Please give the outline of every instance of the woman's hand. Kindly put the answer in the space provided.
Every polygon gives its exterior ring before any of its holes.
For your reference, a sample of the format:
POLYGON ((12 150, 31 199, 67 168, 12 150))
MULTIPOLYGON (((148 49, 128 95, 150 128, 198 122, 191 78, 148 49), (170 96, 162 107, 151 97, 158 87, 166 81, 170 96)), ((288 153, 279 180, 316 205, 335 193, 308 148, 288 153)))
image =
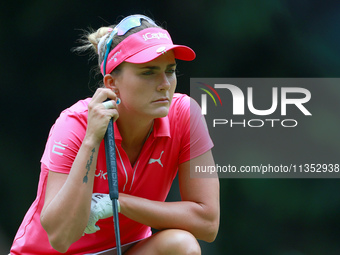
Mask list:
POLYGON ((107 218, 113 216, 113 211, 112 202, 109 196, 109 194, 93 193, 92 195, 90 216, 88 222, 88 223, 85 229, 84 234, 91 234, 96 232, 100 230, 100 229, 96 224, 98 220, 107 218))
POLYGON ((85 139, 91 141, 95 143, 100 143, 103 139, 104 136, 107 129, 108 123, 112 117, 114 122, 118 119, 119 115, 116 102, 117 98, 116 94, 111 90, 107 88, 98 88, 93 96, 91 101, 88 106, 88 121, 85 139), (106 99, 111 99, 112 104, 113 108, 108 109, 102 104, 106 99))

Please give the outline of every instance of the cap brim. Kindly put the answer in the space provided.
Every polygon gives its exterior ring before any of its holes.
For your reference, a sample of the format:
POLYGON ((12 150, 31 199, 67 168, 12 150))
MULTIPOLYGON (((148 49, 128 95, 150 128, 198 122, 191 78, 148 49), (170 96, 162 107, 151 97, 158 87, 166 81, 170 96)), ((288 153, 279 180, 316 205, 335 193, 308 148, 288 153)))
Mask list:
POLYGON ((155 59, 165 53, 171 50, 173 50, 175 55, 175 58, 181 60, 187 61, 191 61, 195 59, 196 55, 194 51, 190 48, 186 46, 182 45, 165 44, 161 44, 159 45, 155 45, 145 49, 131 56, 125 60, 127 62, 136 64, 149 62, 155 59))

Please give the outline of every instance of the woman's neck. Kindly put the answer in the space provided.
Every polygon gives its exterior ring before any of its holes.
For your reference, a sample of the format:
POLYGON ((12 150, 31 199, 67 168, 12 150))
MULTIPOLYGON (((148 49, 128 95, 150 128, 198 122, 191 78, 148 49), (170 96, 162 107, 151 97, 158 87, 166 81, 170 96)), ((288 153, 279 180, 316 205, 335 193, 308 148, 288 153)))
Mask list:
POLYGON ((135 118, 121 118, 121 116, 117 119, 117 124, 122 140, 122 146, 128 156, 130 160, 132 167, 136 161, 145 142, 151 133, 153 128, 153 118, 148 121, 143 120, 139 120, 135 118))

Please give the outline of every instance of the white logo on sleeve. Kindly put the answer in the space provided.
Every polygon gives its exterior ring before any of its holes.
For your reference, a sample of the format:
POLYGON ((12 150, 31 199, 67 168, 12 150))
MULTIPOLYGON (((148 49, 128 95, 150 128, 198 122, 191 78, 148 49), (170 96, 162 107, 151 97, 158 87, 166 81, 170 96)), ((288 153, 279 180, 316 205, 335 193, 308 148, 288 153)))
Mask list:
POLYGON ((163 163, 162 165, 161 160, 162 154, 165 152, 163 151, 162 151, 159 158, 157 159, 152 159, 151 157, 148 163, 149 164, 155 163, 156 162, 162 166, 163 168, 163 163))
POLYGON ((54 141, 55 145, 54 143, 52 150, 52 153, 54 153, 58 155, 61 155, 62 157, 63 153, 62 152, 55 150, 58 148, 60 150, 65 150, 68 145, 66 144, 62 144, 61 141, 59 142, 54 141))

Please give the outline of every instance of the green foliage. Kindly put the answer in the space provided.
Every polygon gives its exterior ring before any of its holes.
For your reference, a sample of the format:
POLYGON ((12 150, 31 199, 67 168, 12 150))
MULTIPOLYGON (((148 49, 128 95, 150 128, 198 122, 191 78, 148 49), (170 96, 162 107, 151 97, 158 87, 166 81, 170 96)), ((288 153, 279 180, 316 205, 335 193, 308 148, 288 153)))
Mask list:
MULTIPOLYGON (((91 26, 95 28, 108 23, 115 23, 116 17, 137 12, 152 16, 161 22, 165 22, 175 42, 190 45, 198 55, 196 62, 179 64, 180 73, 178 91, 188 93, 189 77, 338 77, 340 73, 339 28, 339 1, 242 0, 238 1, 177 1, 168 2, 140 1, 128 1, 121 3, 114 1, 84 1, 77 3, 73 1, 50 1, 34 0, 21 3, 4 1, 7 6, 0 9, 1 47, 1 93, 3 97, 0 103, 3 116, 0 129, 2 139, 0 149, 2 162, 1 166, 0 191, 2 202, 6 207, 0 220, 0 228, 12 239, 25 213, 35 196, 39 173, 39 162, 49 130, 60 111, 81 98, 90 96, 97 81, 89 71, 96 63, 75 55, 69 50, 76 46, 79 30, 91 26)), ((217 240, 212 244, 202 243, 203 254, 292 255, 340 254, 339 236, 340 190, 340 179, 315 179, 311 180, 295 179, 221 179, 221 224, 217 240)), ((311 151, 322 147, 321 153, 327 153, 338 161, 339 141, 332 136, 340 127, 338 108, 330 104, 330 98, 338 101, 340 87, 324 97, 322 104, 312 111, 321 111, 324 118, 318 122, 326 124, 321 128, 311 125, 307 132, 299 134, 283 134, 281 139, 292 139, 300 135, 309 143, 311 151)), ((280 160, 280 155, 273 153, 271 141, 254 146, 245 147, 244 153, 252 156, 246 160, 259 160, 267 156, 280 160)), ((230 153, 231 157, 240 161, 245 160, 243 155, 230 153)), ((7 252, 10 244, 6 244, 3 253, 7 252)), ((236 148, 238 144, 229 144, 236 148)))

